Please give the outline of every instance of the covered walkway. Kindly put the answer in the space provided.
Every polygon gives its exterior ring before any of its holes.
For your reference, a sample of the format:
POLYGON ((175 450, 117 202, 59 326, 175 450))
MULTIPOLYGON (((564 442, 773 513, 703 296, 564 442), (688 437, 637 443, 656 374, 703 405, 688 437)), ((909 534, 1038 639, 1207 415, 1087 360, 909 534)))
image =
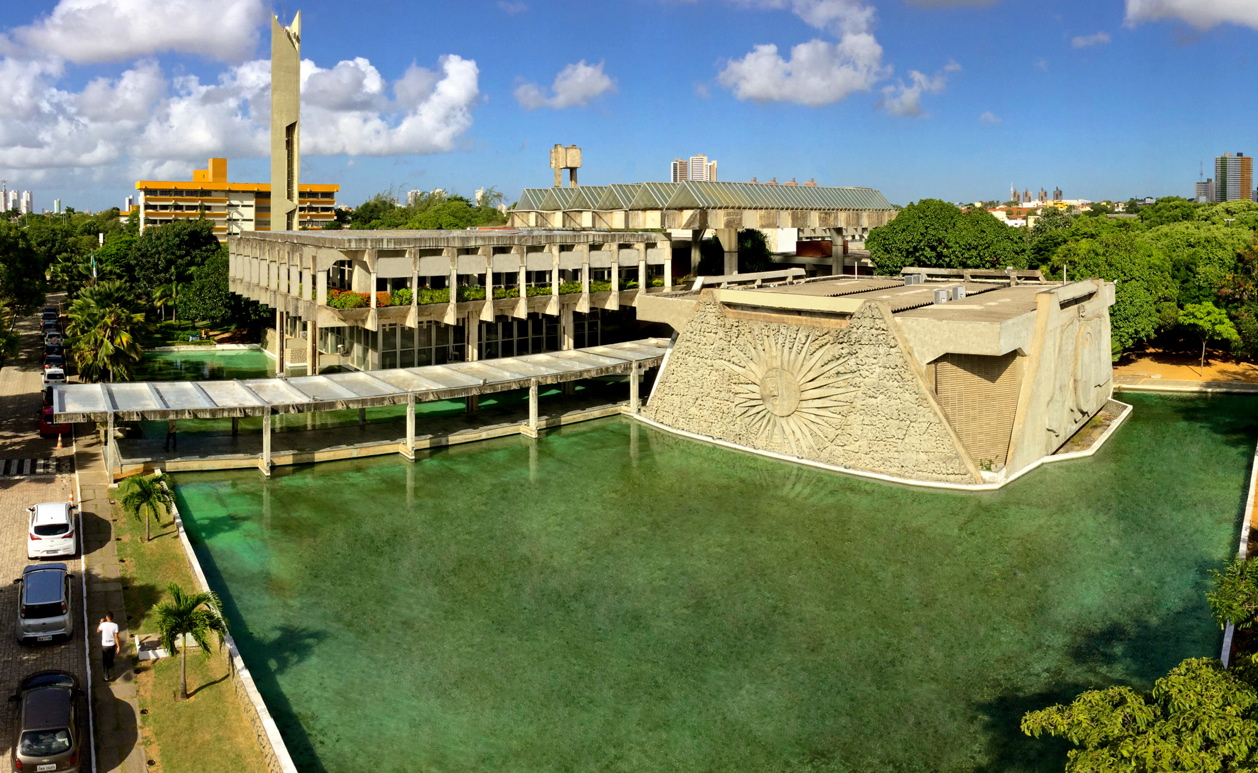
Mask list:
MULTIPOLYGON (((637 410, 640 378, 647 369, 660 366, 669 340, 656 338, 630 342, 517 357, 411 368, 284 378, 217 381, 119 383, 70 385, 58 388, 53 402, 56 419, 71 423, 94 421, 107 425, 106 437, 113 438, 115 421, 231 418, 235 436, 239 417, 262 417, 261 451, 257 457, 259 468, 268 475, 272 466, 272 415, 279 413, 310 413, 406 404, 406 437, 399 451, 412 459, 416 449, 415 403, 467 398, 471 407, 480 395, 527 389, 529 393, 527 434, 535 435, 539 426, 538 387, 615 375, 629 376, 630 410, 637 410)), ((122 467, 122 458, 115 447, 107 456, 116 470, 122 467)))

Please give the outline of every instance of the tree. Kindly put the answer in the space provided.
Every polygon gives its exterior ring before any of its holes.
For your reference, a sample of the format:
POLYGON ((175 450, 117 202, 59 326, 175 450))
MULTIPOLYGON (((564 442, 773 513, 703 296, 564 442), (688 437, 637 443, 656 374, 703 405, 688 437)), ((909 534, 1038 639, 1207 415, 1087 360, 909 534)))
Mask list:
POLYGON ((201 649, 204 656, 209 656, 210 635, 215 634, 220 647, 228 629, 219 597, 211 591, 187 593, 176 583, 172 583, 167 587, 171 600, 160 603, 155 611, 162 646, 170 653, 180 651, 180 700, 188 700, 186 660, 187 650, 185 637, 191 637, 201 649))
POLYGON ((1171 196, 1157 199, 1154 204, 1126 210, 1130 213, 1138 213, 1141 222, 1151 228, 1164 225, 1194 220, 1203 206, 1180 197, 1171 196))
POLYGON ((1172 276, 1177 287, 1177 299, 1180 304, 1197 303, 1216 300, 1229 275, 1234 273, 1238 253, 1251 242, 1252 234, 1245 230, 1199 221, 1184 221, 1151 228, 1146 237, 1151 244, 1170 258, 1172 263, 1172 276))
POLYGON ((191 284, 181 288, 181 309, 186 320, 214 325, 228 325, 238 327, 252 327, 274 317, 265 306, 229 291, 229 257, 225 249, 195 270, 191 284))
POLYGON ((129 380, 134 364, 141 359, 141 349, 135 335, 146 325, 145 314, 135 310, 133 297, 122 280, 109 280, 84 288, 71 304, 67 332, 75 339, 72 344, 72 355, 83 381, 129 380))
POLYGON ((1258 561, 1252 561, 1236 555, 1226 566, 1223 571, 1211 570, 1214 589, 1206 594, 1216 622, 1224 629, 1230 621, 1237 629, 1249 628, 1255 621, 1255 617, 1258 613, 1258 561))
POLYGON ((44 301, 44 277, 45 265, 20 226, 6 222, 0 222, 0 299, 8 304, 18 313, 25 313, 44 301))
POLYGON ((222 250, 213 230, 213 224, 206 219, 176 221, 168 224, 147 228, 136 240, 127 257, 127 263, 122 269, 124 276, 133 282, 139 293, 150 296, 158 286, 175 282, 183 283, 191 280, 193 271, 222 250))
POLYGON ((1170 260, 1142 238, 1142 234, 1106 227, 1097 238, 1086 238, 1064 244, 1056 252, 1048 270, 1054 276, 1059 276, 1065 268, 1069 278, 1098 278, 1116 282, 1116 301, 1110 313, 1113 344, 1118 352, 1124 351, 1153 337, 1160 325, 1159 304, 1175 301, 1175 289, 1171 279, 1170 260))
MULTIPOLYGON (((738 272, 748 273, 771 270, 774 266, 765 235, 757 229, 742 229, 737 232, 738 256, 738 272)), ((691 270, 697 275, 720 276, 725 274, 725 254, 723 245, 716 237, 710 237, 701 241, 700 248, 700 261, 698 266, 692 266, 691 270)))
POLYGON ((1059 246, 1069 240, 1072 226, 1076 218, 1062 210, 1048 207, 1028 232, 1028 265, 1038 268, 1047 265, 1051 260, 1053 254, 1059 246))
POLYGON ((1027 265, 1027 242, 1025 230, 1006 225, 984 209, 972 209, 960 214, 947 237, 945 249, 945 266, 955 268, 1001 269, 1007 268, 1025 269, 1027 265))
POLYGON ((1124 686, 1084 692, 1071 703, 1026 713, 1021 724, 1022 732, 1037 738, 1045 735, 1063 738, 1078 747, 1067 753, 1066 773, 1111 773, 1117 771, 1136 773, 1221 773, 1253 769, 1258 757, 1258 693, 1254 688, 1252 668, 1226 670, 1219 661, 1207 658, 1185 660, 1156 682, 1149 695, 1124 686))
POLYGON ((151 541, 150 517, 157 519, 160 525, 160 513, 163 508, 168 510, 174 502, 168 485, 170 480, 164 473, 151 476, 137 476, 131 478, 124 484, 127 490, 122 500, 122 504, 125 510, 137 518, 143 517, 145 525, 145 542, 151 541))
POLYGON ((904 208, 890 223, 872 230, 866 241, 876 273, 894 275, 909 266, 930 267, 943 267, 947 265, 948 238, 961 215, 959 210, 951 204, 937 199, 923 199, 904 208))
POLYGON ((1233 342, 1239 341, 1238 332, 1226 313, 1209 302, 1185 305, 1179 315, 1179 323, 1201 338, 1201 367, 1204 368, 1207 341, 1214 340, 1233 342))

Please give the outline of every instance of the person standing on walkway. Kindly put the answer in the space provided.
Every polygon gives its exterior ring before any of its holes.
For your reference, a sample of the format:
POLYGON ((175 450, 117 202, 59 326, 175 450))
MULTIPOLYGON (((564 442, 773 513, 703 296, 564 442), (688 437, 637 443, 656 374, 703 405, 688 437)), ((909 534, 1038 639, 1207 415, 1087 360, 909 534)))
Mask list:
POLYGON ((113 621, 111 613, 107 612, 100 621, 97 630, 101 635, 102 657, 102 664, 105 677, 105 681, 112 681, 112 674, 115 656, 120 651, 119 640, 119 626, 113 621))
POLYGON ((171 418, 168 422, 167 430, 165 439, 164 450, 173 450, 177 451, 176 420, 171 418))

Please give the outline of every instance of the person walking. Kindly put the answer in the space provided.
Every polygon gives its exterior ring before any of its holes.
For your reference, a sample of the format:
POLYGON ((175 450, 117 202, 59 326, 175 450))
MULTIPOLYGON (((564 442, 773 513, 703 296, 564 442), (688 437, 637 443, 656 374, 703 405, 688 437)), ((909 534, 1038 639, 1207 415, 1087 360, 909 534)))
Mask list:
POLYGON ((164 450, 173 450, 177 451, 176 420, 170 419, 168 422, 167 430, 165 439, 164 450))
POLYGON ((99 622, 97 630, 101 635, 102 657, 102 665, 106 681, 112 681, 112 673, 114 665, 115 655, 120 651, 119 638, 119 626, 113 621, 111 613, 107 612, 99 622))

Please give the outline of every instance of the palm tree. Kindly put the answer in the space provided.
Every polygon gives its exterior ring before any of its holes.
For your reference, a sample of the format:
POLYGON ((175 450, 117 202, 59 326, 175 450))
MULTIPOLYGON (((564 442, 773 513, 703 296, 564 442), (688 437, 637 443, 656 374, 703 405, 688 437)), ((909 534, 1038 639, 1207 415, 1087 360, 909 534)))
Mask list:
MULTIPOLYGON (((216 634, 220 647, 229 626, 222 614, 221 603, 217 595, 211 591, 186 594, 178 584, 172 582, 168 587, 171 599, 158 605, 155 611, 162 646, 170 653, 174 654, 178 642, 190 635, 205 655, 209 655, 209 634, 216 634)), ((180 648, 181 657, 180 700, 186 700, 188 696, 186 666, 187 642, 183 640, 184 646, 180 648)))
POLYGON ((125 283, 119 280, 108 280, 83 289, 71 304, 67 332, 76 339, 72 346, 73 359, 84 381, 127 380, 131 377, 133 365, 141 359, 141 349, 135 334, 145 323, 145 313, 136 310, 133 297, 125 283))
POLYGON ((145 542, 151 541, 150 515, 160 521, 160 512, 162 508, 170 509, 173 499, 168 485, 169 479, 164 473, 151 476, 139 476, 130 478, 126 484, 128 490, 122 499, 122 504, 125 510, 139 519, 143 513, 145 525, 145 542))

